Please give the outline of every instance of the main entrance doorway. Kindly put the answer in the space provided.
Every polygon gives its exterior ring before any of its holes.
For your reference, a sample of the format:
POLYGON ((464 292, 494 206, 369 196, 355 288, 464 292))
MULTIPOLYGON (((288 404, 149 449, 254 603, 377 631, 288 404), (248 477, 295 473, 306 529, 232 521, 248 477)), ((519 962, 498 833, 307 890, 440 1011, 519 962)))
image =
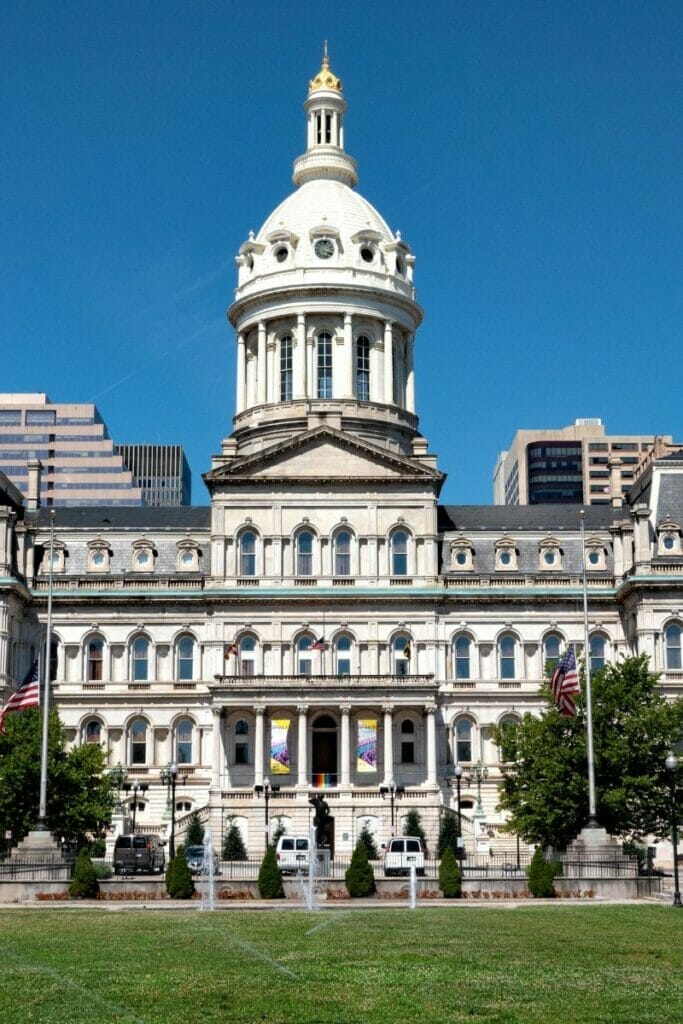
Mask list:
POLYGON ((337 724, 331 716, 322 714, 316 718, 312 726, 312 784, 314 788, 328 788, 337 786, 338 782, 337 768, 338 762, 338 735, 337 724))

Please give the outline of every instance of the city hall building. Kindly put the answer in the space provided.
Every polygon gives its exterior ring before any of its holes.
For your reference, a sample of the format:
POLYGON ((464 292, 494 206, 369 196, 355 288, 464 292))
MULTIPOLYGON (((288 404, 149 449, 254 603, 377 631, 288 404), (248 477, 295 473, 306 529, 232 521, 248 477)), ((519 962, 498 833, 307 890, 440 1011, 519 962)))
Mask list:
POLYGON ((227 315, 235 333, 237 394, 233 427, 206 468, 207 507, 82 506, 54 509, 54 546, 50 548, 51 509, 40 504, 40 464, 30 463, 25 501, 9 483, 0 491, 0 665, 4 694, 26 673, 45 636, 50 560, 53 579, 51 666, 54 699, 72 744, 101 743, 110 766, 147 785, 137 807, 137 829, 167 833, 169 824, 163 770, 174 761, 180 768, 175 807, 181 829, 189 812, 198 808, 218 839, 230 819, 237 822, 253 855, 263 848, 267 787, 270 821, 297 832, 309 827, 311 793, 323 792, 330 808, 334 850, 348 853, 366 821, 382 842, 414 807, 433 838, 444 806, 455 808, 454 767, 461 764, 463 828, 468 849, 506 851, 497 799, 501 765, 491 728, 544 706, 539 696, 545 665, 571 644, 583 647, 582 574, 588 572, 591 666, 644 651, 671 699, 683 690, 683 457, 675 452, 652 460, 624 502, 618 457, 610 460, 611 504, 585 506, 585 544, 577 505, 445 506, 438 502, 445 474, 418 428, 415 353, 422 314, 415 292, 415 257, 409 245, 356 190, 357 164, 345 151, 343 91, 326 58, 305 99, 307 151, 294 162, 295 190, 239 248, 237 290, 227 315))

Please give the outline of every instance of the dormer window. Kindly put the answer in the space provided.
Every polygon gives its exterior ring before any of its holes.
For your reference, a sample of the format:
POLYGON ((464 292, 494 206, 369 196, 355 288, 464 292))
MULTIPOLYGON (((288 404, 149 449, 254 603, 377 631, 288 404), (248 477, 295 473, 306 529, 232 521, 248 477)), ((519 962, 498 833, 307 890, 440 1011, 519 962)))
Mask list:
POLYGON ((289 256, 289 249, 284 245, 277 245, 274 251, 274 258, 277 263, 282 264, 286 262, 289 256))
POLYGON ((681 536, 681 529, 680 525, 669 520, 666 520, 658 525, 658 539, 657 554, 665 556, 679 556, 683 554, 683 548, 681 536))
POLYGON ((375 253, 372 247, 367 244, 361 246, 360 251, 360 255, 361 259, 364 263, 369 264, 373 263, 375 259, 375 253))
POLYGON ((606 554, 604 546, 602 542, 599 538, 589 538, 586 543, 585 556, 585 566, 588 571, 604 570, 606 566, 606 554))
POLYGON ((52 573, 63 573, 65 570, 65 560, 67 553, 64 542, 55 539, 53 548, 51 553, 49 545, 45 547, 39 571, 42 574, 48 575, 50 571, 50 561, 52 564, 52 573))
POLYGON ((511 538, 506 536, 498 540, 495 545, 495 564, 496 570, 503 571, 516 571, 518 568, 518 555, 515 543, 511 538))
POLYGON ((199 558, 200 552, 196 542, 186 539, 177 543, 178 550, 176 567, 176 571, 181 572, 195 572, 199 570, 199 558))
POLYGON ((548 538, 539 544, 539 560, 540 568, 545 571, 558 571, 562 569, 562 552, 558 542, 553 538, 548 538))
POLYGON ((152 572, 154 568, 155 551, 153 545, 150 541, 144 539, 133 543, 133 558, 132 565, 133 571, 140 572, 152 572))
POLYGON ((474 550, 470 541, 465 538, 459 538, 458 540, 451 542, 450 549, 451 556, 450 563, 451 570, 460 572, 467 571, 471 572, 474 568, 474 550))
POLYGON ((88 570, 92 572, 108 572, 110 567, 110 552, 107 542, 99 538, 88 543, 88 570))

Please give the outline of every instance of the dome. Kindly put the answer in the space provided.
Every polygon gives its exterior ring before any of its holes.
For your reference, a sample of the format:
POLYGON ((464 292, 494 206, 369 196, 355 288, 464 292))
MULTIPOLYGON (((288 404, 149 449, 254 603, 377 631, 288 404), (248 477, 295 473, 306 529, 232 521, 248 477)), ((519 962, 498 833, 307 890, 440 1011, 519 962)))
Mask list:
POLYGON ((339 236, 344 248, 348 251, 351 238, 362 232, 372 232, 381 236, 381 241, 394 242, 394 236, 385 221, 369 202, 347 185, 335 180, 316 179, 305 183, 283 201, 267 219, 258 233, 256 242, 267 243, 273 234, 283 231, 290 232, 301 240, 301 244, 306 244, 312 232, 320 236, 328 226, 331 233, 339 236))

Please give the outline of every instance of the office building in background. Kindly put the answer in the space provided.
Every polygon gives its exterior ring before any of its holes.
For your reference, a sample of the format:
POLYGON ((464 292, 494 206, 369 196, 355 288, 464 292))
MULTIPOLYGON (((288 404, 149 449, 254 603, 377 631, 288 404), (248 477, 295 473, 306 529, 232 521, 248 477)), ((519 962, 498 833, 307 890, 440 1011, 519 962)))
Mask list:
POLYGON ((123 444, 114 446, 114 451, 122 457, 124 465, 132 474, 133 486, 142 490, 143 505, 156 507, 173 507, 190 505, 191 497, 191 471, 183 449, 181 445, 141 444, 123 444))

